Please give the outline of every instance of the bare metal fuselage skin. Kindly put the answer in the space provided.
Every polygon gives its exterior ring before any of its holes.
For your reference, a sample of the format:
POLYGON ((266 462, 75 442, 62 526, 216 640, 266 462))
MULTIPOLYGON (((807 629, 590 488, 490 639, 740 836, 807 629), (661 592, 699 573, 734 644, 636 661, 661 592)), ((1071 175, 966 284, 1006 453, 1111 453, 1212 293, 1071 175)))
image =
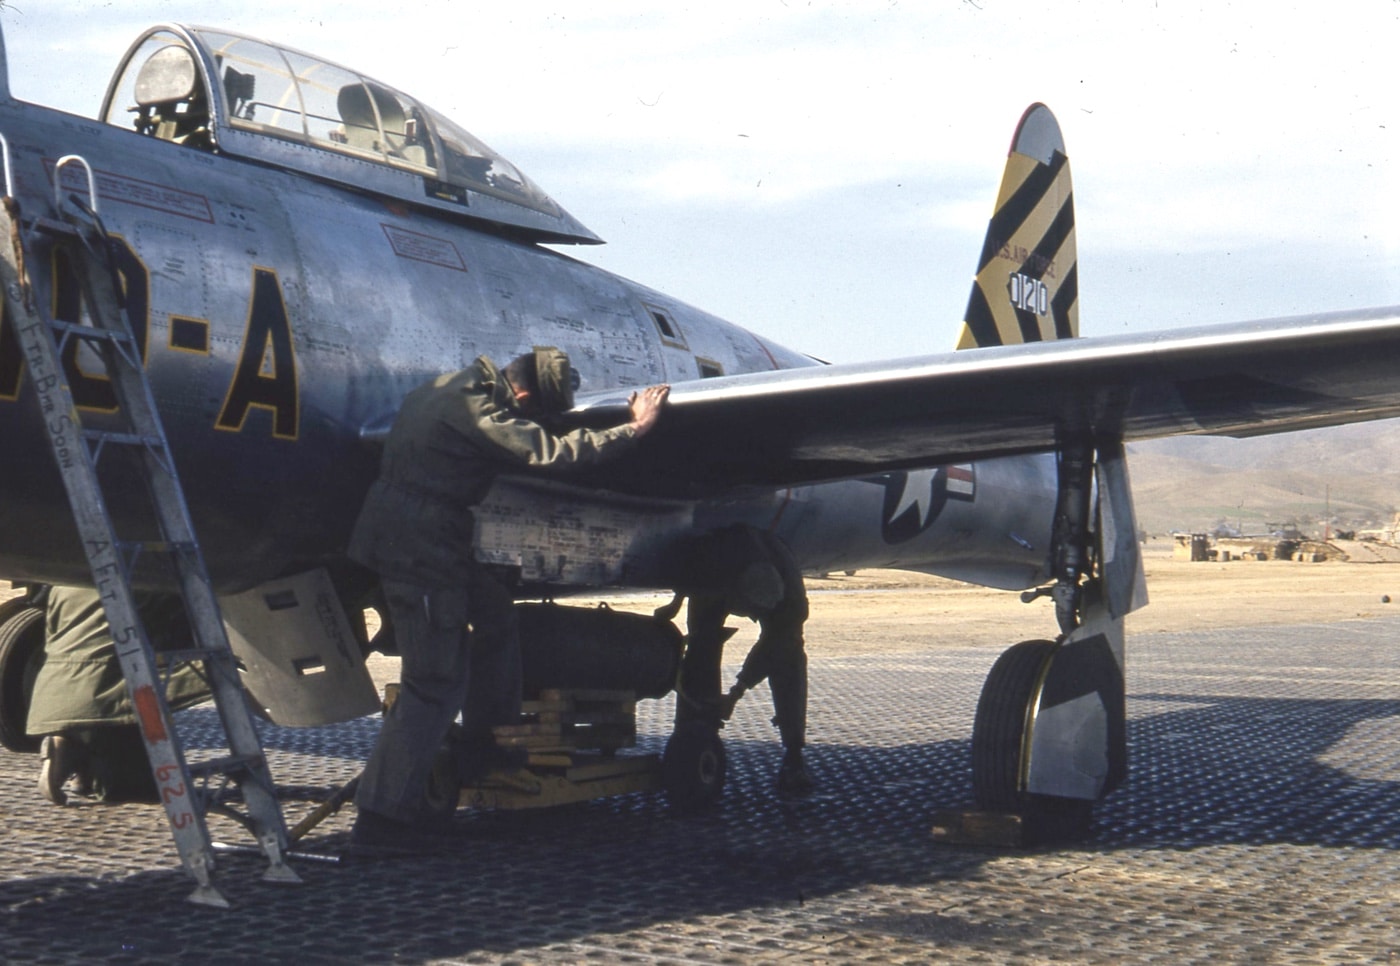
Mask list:
MULTIPOLYGON (((376 471, 376 456, 360 430, 386 423, 409 388, 484 354, 501 362, 535 345, 559 345, 571 354, 585 392, 813 364, 809 358, 651 290, 486 225, 256 162, 210 153, 43 108, 7 100, 0 104, 0 130, 10 145, 12 191, 27 216, 52 210, 54 162, 77 153, 96 169, 102 221, 125 249, 120 267, 131 315, 212 575, 229 592, 341 557, 362 498, 376 471)), ((503 485, 480 538, 483 558, 521 565, 526 580, 559 586, 658 585, 654 562, 667 541, 688 530, 740 519, 778 529, 810 572, 883 567, 918 569, 1000 587, 1026 587, 1043 579, 1055 490, 1053 457, 1025 457, 692 503, 619 500, 592 491, 503 485), (517 546, 525 533, 539 542, 581 527, 584 519, 596 531, 534 561, 517 546)), ((0 577, 76 583, 89 578, 9 320, 0 337, 0 577)), ((71 318, 80 299, 64 265, 29 265, 56 317, 71 318)), ((69 375, 85 419, 100 422, 107 387, 79 354, 69 358, 69 375)), ((136 499, 110 508, 117 516, 136 513, 136 499)))

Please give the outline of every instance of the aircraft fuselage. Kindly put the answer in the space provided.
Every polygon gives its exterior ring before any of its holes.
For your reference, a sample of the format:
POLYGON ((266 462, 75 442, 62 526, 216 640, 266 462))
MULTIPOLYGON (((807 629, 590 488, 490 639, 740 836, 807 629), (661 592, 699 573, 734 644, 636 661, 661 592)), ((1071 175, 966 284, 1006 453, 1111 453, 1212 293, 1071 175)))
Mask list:
MULTIPOLYGON (((120 266, 128 306, 211 572, 222 589, 240 589, 289 571, 338 560, 377 462, 361 428, 386 423, 409 388, 484 354, 501 362, 537 344, 567 349, 587 391, 811 365, 814 361, 683 303, 503 231, 270 166, 195 149, 30 104, 0 103, 0 131, 8 139, 14 193, 27 216, 51 210, 55 163, 63 155, 80 154, 95 169, 101 219, 121 244, 120 266)), ((558 585, 653 583, 648 562, 670 534, 739 518, 780 529, 810 572, 888 566, 927 570, 996 586, 1025 587, 1043 578, 1055 482, 1052 459, 1031 456, 697 503, 614 501, 588 490, 555 490, 541 502, 505 483, 500 505, 525 503, 525 526, 557 527, 590 507, 606 506, 611 541, 600 564, 544 567, 533 579, 558 585)), ((0 477, 0 576, 47 582, 83 581, 86 569, 9 320, 0 336, 0 438, 6 454, 0 477)), ((66 368, 83 417, 99 422, 114 403, 95 362, 70 348, 66 368)), ((57 318, 78 320, 82 298, 67 265, 29 266, 57 318)), ((80 167, 64 167, 63 190, 87 195, 80 167)), ((486 534, 480 552, 488 559, 518 559, 486 534)), ((109 507, 117 517, 135 515, 141 501, 109 507)), ((579 559, 597 551, 579 540, 579 559)), ((517 531, 482 528, 513 540, 517 531)), ((103 472, 126 472, 115 459, 103 472)))

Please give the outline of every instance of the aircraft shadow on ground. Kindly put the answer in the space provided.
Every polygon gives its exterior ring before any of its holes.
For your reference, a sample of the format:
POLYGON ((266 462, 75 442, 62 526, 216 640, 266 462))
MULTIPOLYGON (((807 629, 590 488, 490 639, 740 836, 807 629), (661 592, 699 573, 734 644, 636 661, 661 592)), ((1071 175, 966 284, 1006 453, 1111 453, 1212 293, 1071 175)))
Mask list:
MULTIPOLYGON (((810 758, 822 792, 798 803, 782 802, 770 791, 778 750, 774 741, 729 740, 730 778, 723 803, 711 813, 677 816, 658 794, 642 794, 536 812, 462 813, 460 846, 433 856, 297 866, 307 884, 294 889, 260 884, 261 858, 236 856, 221 858, 221 882, 237 906, 230 912, 199 911, 182 903, 190 885, 182 874, 165 869, 112 879, 56 875, 0 883, 0 906, 8 928, 0 952, 45 949, 50 956, 147 962, 237 948, 250 940, 287 958, 411 962, 533 949, 667 923, 784 908, 869 884, 916 885, 976 876, 985 864, 1009 853, 934 844, 928 832, 935 809, 970 805, 969 742, 963 739, 881 747, 813 744, 810 758)), ((1308 700, 1134 694, 1130 735, 1133 776, 1100 810, 1095 839, 1065 848, 1088 851, 1272 843, 1387 850, 1400 848, 1400 701, 1308 700)), ((274 752, 308 751, 327 736, 269 728, 266 745, 274 752)), ((307 850, 343 851, 344 832, 309 838, 307 850)), ((356 745, 373 740, 372 722, 352 724, 356 745)))
POLYGON ((1098 808, 1098 842, 1105 845, 1189 847, 1198 845, 1284 843, 1361 848, 1400 849, 1400 700, 1295 699, 1167 694, 1134 694, 1129 707, 1157 704, 1157 713, 1129 719, 1130 777, 1128 785, 1098 808))

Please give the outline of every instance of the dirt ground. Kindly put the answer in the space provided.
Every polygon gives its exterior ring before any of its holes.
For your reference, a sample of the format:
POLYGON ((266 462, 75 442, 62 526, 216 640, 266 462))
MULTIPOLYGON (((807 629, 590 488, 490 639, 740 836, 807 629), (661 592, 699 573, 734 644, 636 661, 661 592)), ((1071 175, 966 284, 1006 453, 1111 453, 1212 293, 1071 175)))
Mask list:
MULTIPOLYGON (((1128 618, 1128 633, 1334 621, 1374 616, 1400 604, 1400 563, 1237 561, 1225 563, 1191 563, 1173 559, 1169 542, 1145 547, 1149 605, 1128 618)), ((1018 593, 975 587, 940 578, 903 572, 875 570, 808 580, 812 612, 807 628, 808 652, 824 656, 926 649, 944 644, 1002 647, 1026 638, 1051 637, 1056 633, 1052 604, 1045 598, 1023 605, 1018 593)), ((576 598, 566 603, 588 606, 602 601, 617 609, 648 613, 668 600, 663 594, 629 593, 576 598)), ((393 679, 393 660, 376 656, 370 662, 376 678, 393 679)), ((740 620, 743 626, 728 653, 742 655, 741 646, 756 635, 756 627, 740 620)), ((0 584, 0 600, 11 594, 0 584)))
MULTIPOLYGON (((1226 563, 1193 563, 1172 559, 1171 543, 1147 544, 1144 555, 1149 605, 1128 617, 1128 633, 1334 621, 1374 616, 1400 604, 1400 563, 1233 561, 1226 563)), ((881 651, 924 650, 942 643, 1002 648, 1023 639, 1056 636, 1053 606, 1046 597, 1024 605, 1018 593, 976 587, 940 578, 897 571, 864 571, 851 576, 836 575, 808 581, 812 613, 806 631, 809 653, 833 656, 881 651)), ((611 606, 645 611, 665 601, 660 597, 634 595, 607 598, 611 606)), ((750 635, 743 629, 736 642, 750 635)))

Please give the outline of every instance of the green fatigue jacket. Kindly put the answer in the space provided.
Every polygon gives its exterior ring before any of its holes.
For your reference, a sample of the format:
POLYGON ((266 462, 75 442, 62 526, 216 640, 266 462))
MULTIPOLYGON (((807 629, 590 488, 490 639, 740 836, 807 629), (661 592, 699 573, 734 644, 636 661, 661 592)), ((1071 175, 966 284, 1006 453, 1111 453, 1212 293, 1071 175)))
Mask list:
POLYGON ((481 501, 497 474, 514 470, 557 473, 607 460, 630 448, 637 436, 630 425, 599 431, 580 429, 558 435, 517 413, 509 381, 488 358, 482 357, 462 371, 441 376, 409 393, 386 440, 379 477, 368 494, 348 546, 351 558, 391 579, 435 586, 458 584, 474 566, 472 507, 481 501))
MULTIPOLYGON (((134 723, 135 718, 100 597, 94 589, 56 586, 50 588, 46 611, 44 659, 34 681, 26 728, 31 735, 42 735, 86 727, 134 723)), ((137 594, 137 605, 154 648, 190 647, 188 625, 178 596, 137 594)), ((171 678, 167 693, 172 710, 188 707, 208 697, 208 688, 191 666, 184 665, 171 678)))

